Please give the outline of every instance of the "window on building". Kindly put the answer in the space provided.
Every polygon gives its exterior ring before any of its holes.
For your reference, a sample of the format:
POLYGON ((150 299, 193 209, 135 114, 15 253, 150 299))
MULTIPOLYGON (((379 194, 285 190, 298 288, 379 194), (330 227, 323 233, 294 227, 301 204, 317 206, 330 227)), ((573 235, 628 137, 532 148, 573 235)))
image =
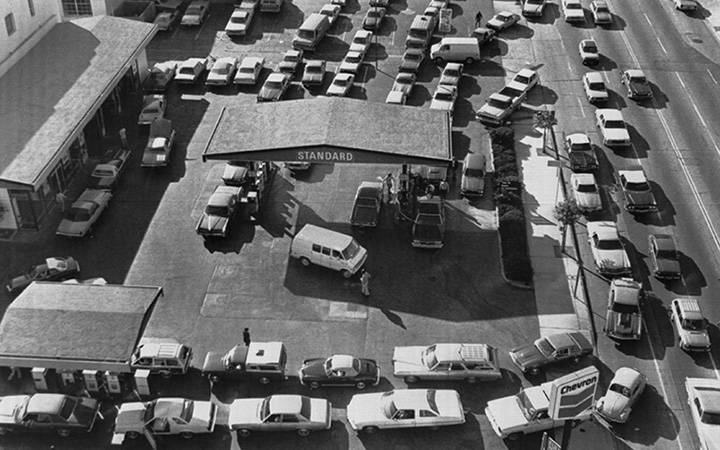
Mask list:
POLYGON ((62 0, 63 11, 64 15, 69 16, 83 16, 92 15, 91 0, 62 0))
POLYGON ((8 36, 10 36, 16 32, 16 28, 13 14, 11 13, 5 16, 5 23, 8 36))
POLYGON ((31 16, 35 17, 35 10, 33 0, 28 0, 28 5, 31 16))

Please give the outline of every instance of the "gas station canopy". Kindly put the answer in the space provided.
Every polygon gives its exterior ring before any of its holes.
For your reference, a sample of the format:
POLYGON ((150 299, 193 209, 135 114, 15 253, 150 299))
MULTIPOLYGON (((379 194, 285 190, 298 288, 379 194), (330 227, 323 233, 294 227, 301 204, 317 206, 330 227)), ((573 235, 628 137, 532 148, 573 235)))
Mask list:
POLYGON ((312 100, 293 100, 274 103, 258 103, 251 106, 223 108, 217 119, 211 136, 203 153, 203 160, 232 160, 327 163, 446 165, 452 159, 452 142, 450 116, 447 112, 345 98, 320 97, 312 100))

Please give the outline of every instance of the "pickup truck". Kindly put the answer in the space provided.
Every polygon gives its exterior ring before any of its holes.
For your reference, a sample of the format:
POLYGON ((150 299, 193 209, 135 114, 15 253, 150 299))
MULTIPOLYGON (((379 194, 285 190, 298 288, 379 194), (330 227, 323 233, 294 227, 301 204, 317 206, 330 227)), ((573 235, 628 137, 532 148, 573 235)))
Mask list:
POLYGON ((416 219, 413 228, 413 237, 412 246, 418 248, 442 248, 445 229, 445 219, 444 204, 443 200, 437 197, 431 198, 424 197, 419 200, 416 219))
POLYGON ((572 172, 588 172, 597 170, 599 166, 597 158, 591 142, 587 135, 583 133, 573 133, 565 137, 565 146, 571 166, 572 172))
MULTIPOLYGON (((549 414, 549 398, 552 387, 552 382, 546 382, 539 386, 535 386, 522 390, 516 395, 506 397, 489 401, 485 409, 485 413, 493 430, 498 436, 512 440, 516 440, 522 435, 548 430, 563 426, 567 420, 553 420, 549 414)), ((572 420, 586 420, 591 414, 590 409, 585 415, 573 418, 572 420)))

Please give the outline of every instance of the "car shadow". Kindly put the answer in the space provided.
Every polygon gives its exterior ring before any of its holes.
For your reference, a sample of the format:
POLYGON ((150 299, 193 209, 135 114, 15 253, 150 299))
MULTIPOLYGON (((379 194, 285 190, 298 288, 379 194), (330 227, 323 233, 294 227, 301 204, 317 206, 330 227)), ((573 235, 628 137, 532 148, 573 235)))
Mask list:
POLYGON ((524 39, 531 39, 534 35, 534 31, 529 27, 521 23, 514 24, 515 25, 505 29, 496 34, 496 39, 505 39, 509 40, 524 39))
POLYGON ((675 286, 677 290, 672 291, 682 295, 689 295, 698 296, 702 294, 702 289, 708 286, 707 280, 699 266, 695 262, 693 259, 684 253, 679 251, 678 256, 683 277, 682 283, 677 283, 675 286))
POLYGON ((420 84, 416 84, 413 89, 411 95, 407 98, 406 105, 411 106, 423 106, 432 99, 432 94, 426 86, 420 84))

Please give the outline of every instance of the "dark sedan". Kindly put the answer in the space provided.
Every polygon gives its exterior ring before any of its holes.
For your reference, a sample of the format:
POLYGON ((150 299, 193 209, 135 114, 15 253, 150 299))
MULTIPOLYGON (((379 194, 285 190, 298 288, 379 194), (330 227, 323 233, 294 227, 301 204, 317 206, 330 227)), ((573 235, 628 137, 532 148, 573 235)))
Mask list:
POLYGON ((64 258, 60 257, 46 258, 46 262, 29 268, 26 272, 11 278, 6 285, 8 292, 18 291, 25 288, 34 281, 60 281, 72 278, 80 273, 80 265, 71 257, 64 258))
POLYGON ((681 270, 677 251, 672 236, 665 234, 651 234, 648 238, 648 252, 651 262, 651 268, 654 276, 661 280, 681 279, 681 270))
POLYGON ((357 358, 347 355, 334 355, 328 358, 317 358, 304 360, 299 371, 299 380, 301 384, 309 386, 312 390, 324 386, 354 386, 358 389, 363 389, 369 385, 378 385, 380 377, 380 370, 375 360, 362 358, 357 358))
POLYGON ((536 340, 532 343, 517 347, 510 351, 510 356, 512 360, 523 373, 529 372, 533 374, 539 373, 542 367, 553 363, 571 360, 578 364, 581 357, 592 354, 593 350, 593 346, 586 336, 580 332, 565 332, 547 336, 536 340))

